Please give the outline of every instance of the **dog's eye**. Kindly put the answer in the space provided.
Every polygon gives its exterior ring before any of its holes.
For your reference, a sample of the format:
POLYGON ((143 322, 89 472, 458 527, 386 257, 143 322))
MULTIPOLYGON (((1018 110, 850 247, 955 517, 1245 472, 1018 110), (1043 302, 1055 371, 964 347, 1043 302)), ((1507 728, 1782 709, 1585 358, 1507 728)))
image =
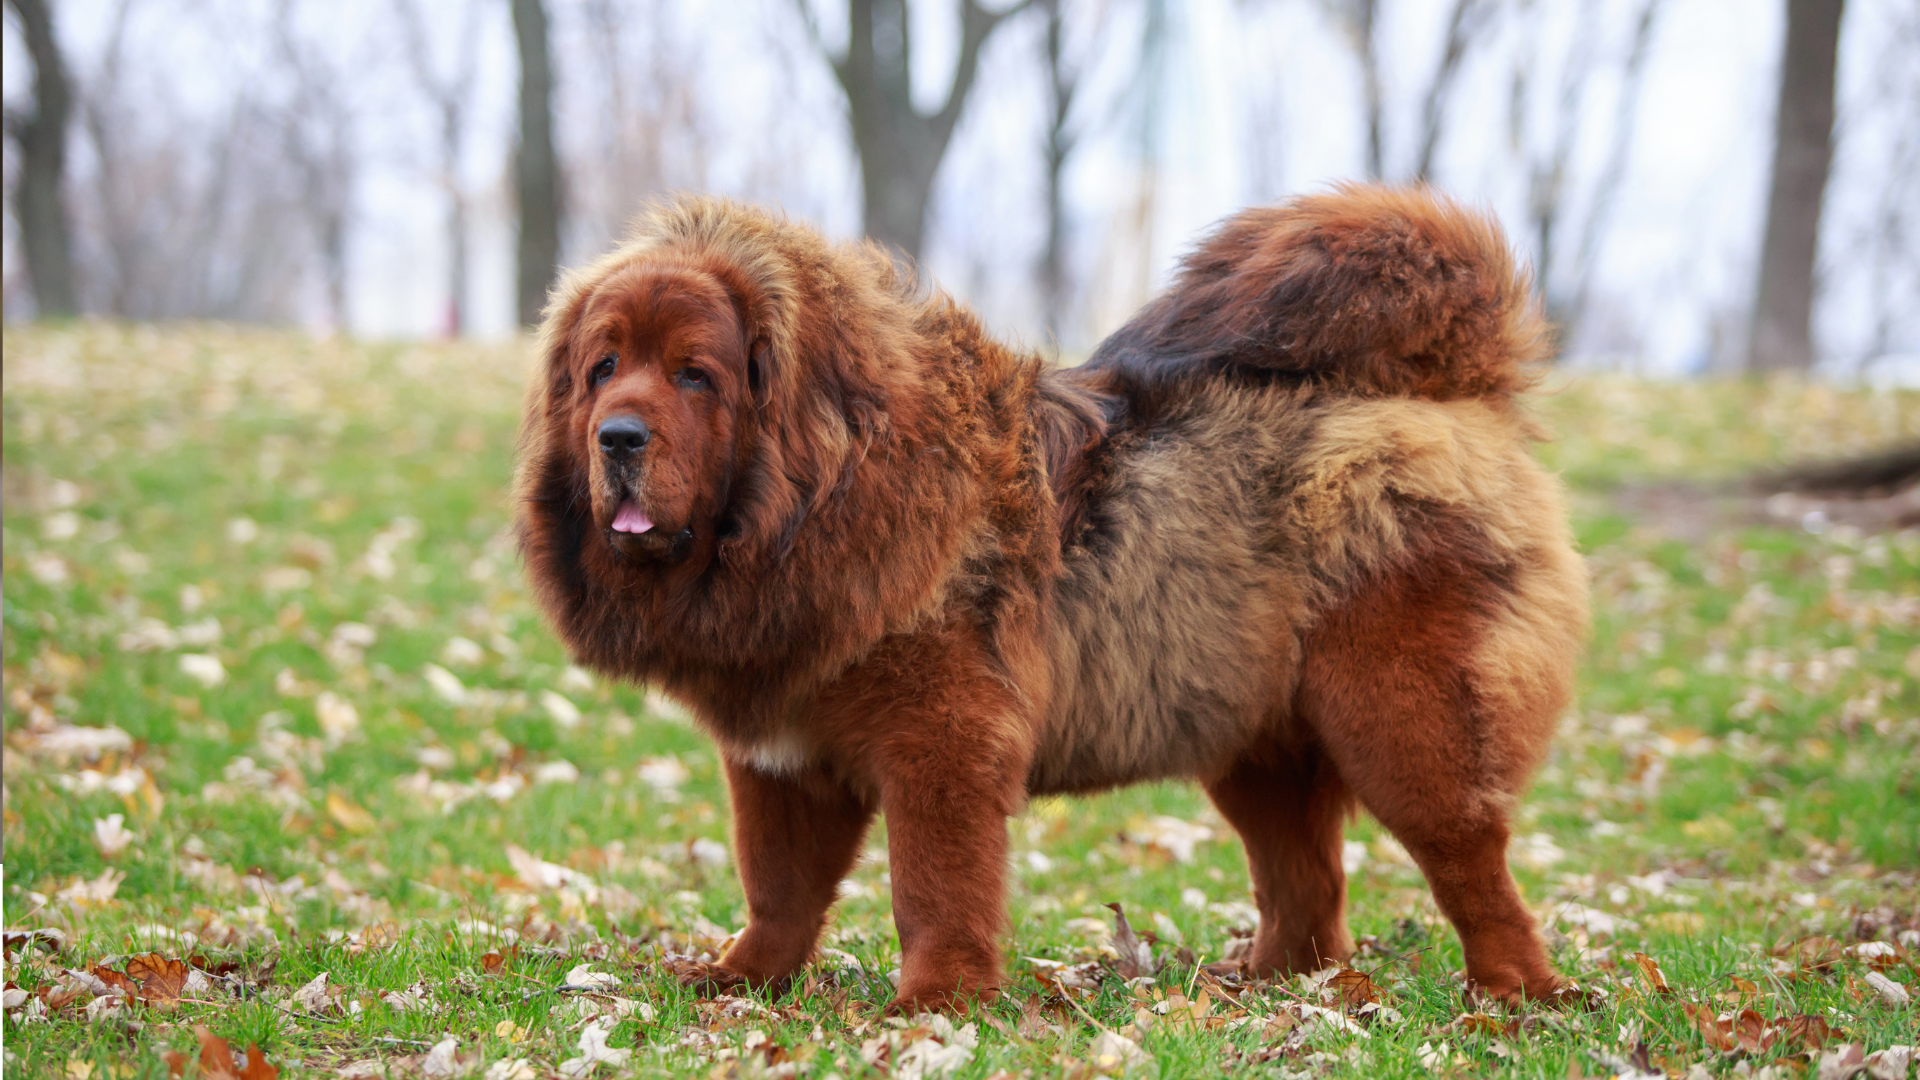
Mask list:
POLYGON ((600 360, 591 371, 591 385, 596 387, 612 377, 617 365, 617 356, 609 355, 600 360))
POLYGON ((678 375, 679 382, 684 386, 690 389, 705 389, 711 384, 708 375, 700 368, 691 365, 681 369, 678 375))

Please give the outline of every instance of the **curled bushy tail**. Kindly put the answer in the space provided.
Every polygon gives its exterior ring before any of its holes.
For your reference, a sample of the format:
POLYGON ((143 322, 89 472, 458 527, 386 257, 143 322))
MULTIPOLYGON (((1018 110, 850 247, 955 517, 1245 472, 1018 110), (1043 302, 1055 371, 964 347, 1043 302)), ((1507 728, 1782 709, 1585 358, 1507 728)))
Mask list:
POLYGON ((1532 364, 1549 354, 1549 335, 1526 272, 1517 266, 1495 221, 1423 188, 1351 184, 1230 217, 1185 260, 1174 284, 1099 348, 1088 364, 1150 376, 1242 367, 1296 373, 1306 382, 1358 395, 1422 397, 1437 400, 1508 397, 1530 385, 1532 364))

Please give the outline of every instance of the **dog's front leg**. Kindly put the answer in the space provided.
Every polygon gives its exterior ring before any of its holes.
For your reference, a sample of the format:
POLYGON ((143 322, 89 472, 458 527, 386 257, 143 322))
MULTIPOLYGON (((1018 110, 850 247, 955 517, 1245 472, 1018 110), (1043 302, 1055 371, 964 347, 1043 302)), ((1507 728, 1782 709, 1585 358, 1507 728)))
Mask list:
POLYGON ((965 1000, 995 991, 1001 976, 1001 935, 1005 928, 1005 884, 1010 785, 1016 791, 1022 779, 980 746, 948 745, 912 755, 910 767, 897 760, 881 791, 887 828, 894 914, 902 951, 901 975, 893 1010, 909 1012, 954 1007, 965 1000))
POLYGON ((726 763, 738 867, 750 914, 747 928, 717 964, 690 974, 690 980, 723 989, 741 982, 779 989, 789 976, 809 960, 839 886, 857 856, 873 810, 819 768, 776 775, 730 759, 726 763))

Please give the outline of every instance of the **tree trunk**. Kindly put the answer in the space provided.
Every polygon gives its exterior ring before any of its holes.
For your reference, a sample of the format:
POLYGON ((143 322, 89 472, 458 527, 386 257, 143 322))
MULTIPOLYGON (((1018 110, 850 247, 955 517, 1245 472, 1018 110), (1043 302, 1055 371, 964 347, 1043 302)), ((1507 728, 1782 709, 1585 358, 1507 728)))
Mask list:
MULTIPOLYGON (((1455 0, 1440 61, 1425 97, 1422 110, 1422 140, 1413 179, 1423 183, 1431 180, 1434 161, 1443 135, 1449 97, 1464 62, 1480 34, 1492 21, 1492 8, 1478 0, 1455 0)), ((1378 157, 1378 119, 1371 123, 1371 153, 1378 157)), ((1373 108, 1378 109, 1377 84, 1372 92, 1373 108)))
POLYGON ((512 0, 512 10, 521 66, 519 145, 515 156, 519 207, 517 311, 521 325, 537 325, 558 266, 560 205, 558 170, 552 135, 552 72, 548 41, 548 22, 543 0, 512 0))
POLYGON ((449 339, 458 339, 464 335, 468 266, 466 205, 458 174, 461 127, 460 102, 450 98, 442 102, 442 173, 448 196, 447 221, 449 252, 448 300, 443 330, 449 339))
POLYGON ((942 108, 930 115, 919 112, 912 103, 910 29, 905 0, 849 0, 849 44, 845 56, 830 58, 836 76, 846 94, 863 182, 864 232, 915 261, 921 258, 927 209, 933 182, 976 74, 981 49, 991 32, 1015 9, 993 14, 973 0, 963 0, 961 18, 962 41, 954 76, 942 108))
POLYGON ((1362 68, 1363 94, 1366 130, 1366 165, 1368 178, 1376 181, 1384 178, 1383 116, 1384 106, 1379 67, 1376 34, 1377 0, 1357 0, 1352 31, 1357 55, 1362 68))
POLYGON ((29 117, 8 113, 5 126, 18 145, 20 153, 14 208, 38 316, 70 316, 77 311, 70 228, 66 212, 64 193, 65 142, 72 101, 70 87, 52 24, 52 15, 46 0, 7 0, 18 16, 27 50, 34 63, 34 111, 29 117))
POLYGON ((1787 31, 1781 74, 1771 186, 1749 348, 1748 368, 1756 372, 1811 369, 1814 360, 1810 329, 1822 199, 1831 161, 1837 55, 1843 0, 1787 0, 1787 31))
POLYGON ((1066 297, 1066 228, 1063 177, 1065 163, 1072 150, 1075 139, 1067 126, 1077 85, 1076 73, 1068 71, 1063 55, 1064 21, 1060 0, 1041 0, 1047 19, 1045 44, 1051 107, 1045 148, 1047 235, 1041 271, 1042 296, 1048 333, 1058 343, 1066 297))

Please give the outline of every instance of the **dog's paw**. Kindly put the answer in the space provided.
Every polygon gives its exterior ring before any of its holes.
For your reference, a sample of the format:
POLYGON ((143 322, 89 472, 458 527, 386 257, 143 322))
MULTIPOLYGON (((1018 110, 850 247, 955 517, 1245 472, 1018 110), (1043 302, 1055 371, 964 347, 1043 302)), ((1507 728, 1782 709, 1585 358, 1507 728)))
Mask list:
POLYGON ((668 962, 671 971, 682 986, 703 996, 717 996, 735 993, 746 988, 750 982, 745 976, 716 964, 694 960, 674 960, 668 962))
POLYGON ((987 987, 975 990, 930 989, 914 991, 904 989, 885 1009, 885 1016, 909 1017, 931 1012, 957 1015, 970 1011, 975 1005, 992 1002, 1000 996, 998 987, 987 987))
POLYGON ((1474 982, 1469 985, 1466 996, 1469 1003, 1478 1006, 1496 1005, 1517 1011, 1531 1004, 1566 1010, 1583 1010, 1593 1008, 1593 996, 1566 979, 1551 976, 1520 981, 1474 982))

